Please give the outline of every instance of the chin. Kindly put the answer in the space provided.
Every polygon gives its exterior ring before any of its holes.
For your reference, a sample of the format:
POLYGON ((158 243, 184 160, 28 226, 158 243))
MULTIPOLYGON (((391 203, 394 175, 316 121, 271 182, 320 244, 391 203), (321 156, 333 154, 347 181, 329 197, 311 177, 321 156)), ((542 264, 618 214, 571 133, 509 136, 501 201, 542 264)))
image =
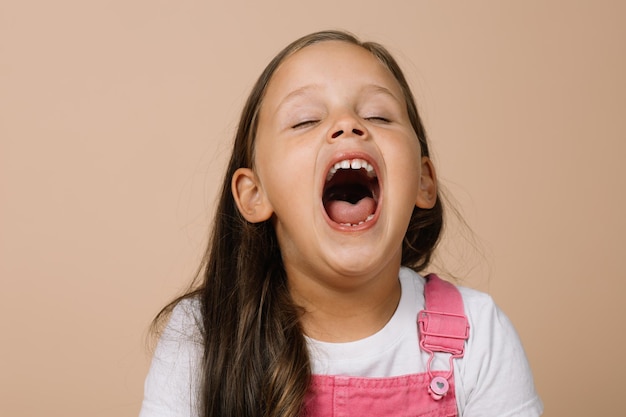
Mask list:
POLYGON ((377 275, 387 268, 396 266, 398 269, 400 265, 400 257, 392 254, 385 254, 379 250, 369 250, 363 247, 350 249, 333 251, 332 258, 329 263, 331 267, 338 275, 347 276, 366 276, 377 275))

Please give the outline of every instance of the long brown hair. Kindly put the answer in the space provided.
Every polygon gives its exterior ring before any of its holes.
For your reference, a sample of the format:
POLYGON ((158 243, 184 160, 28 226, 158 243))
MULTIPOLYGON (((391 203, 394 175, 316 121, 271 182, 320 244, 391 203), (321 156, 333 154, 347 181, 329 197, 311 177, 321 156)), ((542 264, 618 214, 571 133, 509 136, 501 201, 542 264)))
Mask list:
MULTIPOLYGON (((231 191, 231 179, 237 168, 254 166, 254 148, 259 112, 267 86, 274 72, 287 57, 312 44, 327 41, 342 41, 362 47, 378 58, 394 76, 402 88, 410 120, 420 142, 423 157, 429 155, 427 140, 412 93, 398 64, 383 46, 370 42, 362 42, 349 33, 337 31, 322 31, 305 36, 288 45, 267 66, 255 84, 242 112, 231 156, 223 182, 210 240, 194 290, 174 301, 160 313, 161 318, 182 298, 196 297, 200 300, 202 322, 197 324, 204 341, 204 354, 199 391, 199 416, 228 417, 256 416, 263 417, 297 417, 303 414, 303 401, 310 381, 310 365, 306 342, 299 321, 300 311, 291 298, 276 236, 270 221, 257 224, 248 223, 237 210, 231 191)), ((442 206, 439 197, 434 208, 426 210, 415 207, 403 242, 402 264, 418 271, 427 266, 439 238, 443 222, 442 206)))

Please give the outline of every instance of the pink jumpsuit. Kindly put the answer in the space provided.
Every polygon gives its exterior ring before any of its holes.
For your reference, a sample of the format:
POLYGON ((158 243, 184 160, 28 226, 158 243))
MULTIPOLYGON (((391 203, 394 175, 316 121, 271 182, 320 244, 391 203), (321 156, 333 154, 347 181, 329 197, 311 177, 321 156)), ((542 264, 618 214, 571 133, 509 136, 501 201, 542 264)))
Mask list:
POLYGON ((457 416, 452 359, 463 356, 465 342, 469 335, 469 325, 464 313, 463 302, 459 292, 453 285, 431 274, 424 289, 425 309, 419 313, 417 322, 420 336, 419 346, 431 355, 425 373, 379 378, 319 375, 313 375, 310 389, 305 402, 305 417, 453 417, 457 416), (430 365, 435 352, 451 353, 449 371, 430 371, 430 365))

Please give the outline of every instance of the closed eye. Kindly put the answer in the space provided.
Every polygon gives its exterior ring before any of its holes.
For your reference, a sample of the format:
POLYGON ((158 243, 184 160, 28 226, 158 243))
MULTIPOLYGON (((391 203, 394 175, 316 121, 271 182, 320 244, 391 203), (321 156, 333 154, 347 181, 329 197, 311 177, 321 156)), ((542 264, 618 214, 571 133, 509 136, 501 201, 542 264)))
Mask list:
POLYGON ((305 127, 311 126, 319 122, 317 121, 319 120, 304 120, 306 121, 299 122, 292 126, 292 129, 304 128, 305 127))
POLYGON ((366 117, 365 120, 382 123, 389 123, 392 122, 388 119, 384 117, 380 116, 372 116, 370 117, 366 117))

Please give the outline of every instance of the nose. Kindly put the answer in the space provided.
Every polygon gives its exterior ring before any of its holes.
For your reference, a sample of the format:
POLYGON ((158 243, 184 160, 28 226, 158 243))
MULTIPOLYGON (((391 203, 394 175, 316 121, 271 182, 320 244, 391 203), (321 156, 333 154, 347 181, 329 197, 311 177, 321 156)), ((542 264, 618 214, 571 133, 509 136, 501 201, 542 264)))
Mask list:
MULTIPOLYGON (((362 136, 366 133, 360 129, 354 128, 352 129, 352 133, 358 136, 362 136)), ((336 132, 332 133, 331 138, 334 139, 342 135, 345 132, 342 130, 337 130, 336 132)))
POLYGON ((368 138, 368 131, 358 118, 353 115, 347 115, 337 120, 335 124, 331 128, 328 135, 329 141, 333 141, 339 138, 346 137, 344 138, 353 137, 364 139, 368 138))

